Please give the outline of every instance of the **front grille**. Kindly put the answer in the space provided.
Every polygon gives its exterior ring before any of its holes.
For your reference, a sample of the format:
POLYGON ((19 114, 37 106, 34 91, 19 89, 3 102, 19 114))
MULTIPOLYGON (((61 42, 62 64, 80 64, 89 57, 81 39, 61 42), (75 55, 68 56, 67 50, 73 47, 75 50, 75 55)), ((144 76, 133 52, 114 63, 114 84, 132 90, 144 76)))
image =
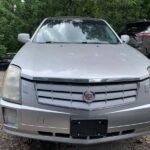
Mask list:
POLYGON ((136 99, 137 94, 138 82, 120 83, 93 83, 86 83, 88 84, 82 83, 78 83, 80 84, 74 83, 54 83, 56 82, 50 83, 40 82, 36 82, 35 84, 37 95, 38 101, 39 103, 52 105, 65 107, 83 109, 90 109, 103 108, 110 107, 118 105, 121 105, 134 102, 136 99), (85 91, 90 91, 94 93, 95 93, 95 98, 92 103, 88 103, 84 100, 83 99, 83 95, 85 91))

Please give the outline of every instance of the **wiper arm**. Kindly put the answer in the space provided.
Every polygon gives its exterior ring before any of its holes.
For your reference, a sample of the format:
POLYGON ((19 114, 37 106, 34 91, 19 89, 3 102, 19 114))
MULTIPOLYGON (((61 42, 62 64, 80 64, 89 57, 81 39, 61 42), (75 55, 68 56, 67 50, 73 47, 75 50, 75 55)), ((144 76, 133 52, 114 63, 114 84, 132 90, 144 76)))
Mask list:
POLYGON ((41 43, 44 43, 42 44, 49 43, 59 43, 57 44, 62 43, 67 43, 65 42, 56 42, 50 41, 46 41, 41 43))
POLYGON ((84 41, 80 43, 84 44, 103 44, 103 42, 90 42, 89 42, 84 41))
POLYGON ((47 42, 43 42, 46 43, 52 43, 52 41, 45 41, 47 42))
POLYGON ((47 41, 45 42, 35 42, 39 44, 51 43, 53 43, 51 41, 47 41))
MULTIPOLYGON (((115 44, 107 41, 100 41, 100 42, 86 42, 86 41, 81 42, 82 44, 115 44)), ((116 43, 115 43, 116 44, 116 43)))
POLYGON ((84 41, 80 43, 84 44, 88 44, 88 42, 84 41))

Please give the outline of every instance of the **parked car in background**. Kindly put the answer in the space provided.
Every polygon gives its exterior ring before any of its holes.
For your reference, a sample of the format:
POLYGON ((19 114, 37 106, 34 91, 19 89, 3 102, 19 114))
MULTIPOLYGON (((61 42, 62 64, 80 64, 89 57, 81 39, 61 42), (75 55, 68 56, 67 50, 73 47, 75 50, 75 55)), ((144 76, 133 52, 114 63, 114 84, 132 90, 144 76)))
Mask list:
POLYGON ((128 42, 129 36, 122 36, 122 41, 119 37, 107 22, 101 19, 73 17, 46 18, 41 24, 30 40, 29 34, 18 34, 18 40, 26 44, 21 48, 12 61, 6 72, 2 97, 0 100, 0 122, 3 126, 3 130, 8 133, 15 135, 44 140, 73 143, 88 144, 124 139, 142 135, 150 133, 150 84, 149 80, 150 76, 150 61, 142 54, 130 46, 123 43, 128 42))
POLYGON ((12 60, 16 54, 17 53, 7 53, 2 57, 0 59, 0 69, 3 70, 7 69, 7 68, 12 60))
POLYGON ((142 21, 140 22, 136 22, 127 24, 125 28, 121 34, 126 34, 130 36, 130 40, 128 44, 134 47, 135 48, 136 48, 140 51, 145 55, 148 56, 150 56, 150 21, 142 21))

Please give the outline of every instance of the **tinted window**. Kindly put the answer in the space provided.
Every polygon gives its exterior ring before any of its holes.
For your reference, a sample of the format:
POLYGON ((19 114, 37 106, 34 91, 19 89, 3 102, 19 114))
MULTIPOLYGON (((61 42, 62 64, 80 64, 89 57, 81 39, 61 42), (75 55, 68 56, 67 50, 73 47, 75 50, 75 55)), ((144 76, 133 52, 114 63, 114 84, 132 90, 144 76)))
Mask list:
POLYGON ((141 23, 137 23, 129 24, 126 26, 125 33, 131 34, 135 34, 140 32, 144 32, 144 31, 148 30, 148 28, 150 25, 150 23, 148 22, 139 22, 141 23))
POLYGON ((127 32, 132 33, 136 33, 141 32, 147 30, 148 27, 146 26, 139 26, 141 27, 137 26, 131 26, 133 27, 128 27, 127 30, 127 32))
POLYGON ((49 42, 54 42, 73 43, 111 43, 116 44, 114 43, 119 43, 119 41, 115 34, 112 31, 103 21, 99 21, 83 20, 47 20, 43 25, 37 34, 34 39, 34 42, 38 42, 42 43, 49 42))

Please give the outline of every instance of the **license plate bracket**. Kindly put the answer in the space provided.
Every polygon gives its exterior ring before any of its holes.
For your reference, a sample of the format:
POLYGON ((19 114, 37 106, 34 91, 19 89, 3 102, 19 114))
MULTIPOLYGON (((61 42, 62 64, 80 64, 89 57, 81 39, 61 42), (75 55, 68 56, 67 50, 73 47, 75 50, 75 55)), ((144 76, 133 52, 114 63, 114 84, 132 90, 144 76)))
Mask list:
POLYGON ((76 137, 94 136, 102 136, 106 135, 107 131, 108 124, 108 120, 104 119, 91 119, 93 120, 89 119, 91 120, 87 119, 71 119, 70 124, 70 132, 71 136, 76 137))

